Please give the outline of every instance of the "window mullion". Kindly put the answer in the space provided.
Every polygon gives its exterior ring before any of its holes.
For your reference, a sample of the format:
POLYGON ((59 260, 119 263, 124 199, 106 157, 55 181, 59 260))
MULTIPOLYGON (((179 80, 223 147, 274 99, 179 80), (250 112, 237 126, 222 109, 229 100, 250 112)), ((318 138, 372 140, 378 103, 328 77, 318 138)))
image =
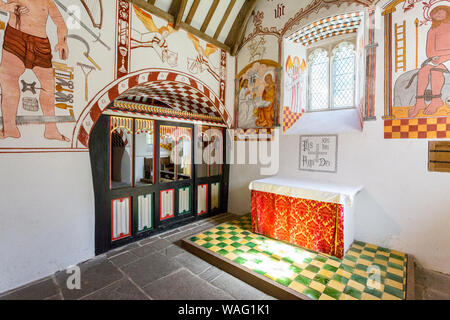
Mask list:
POLYGON ((329 49, 329 92, 329 109, 331 110, 333 109, 334 101, 333 84, 334 78, 333 71, 333 63, 332 46, 330 46, 329 49))

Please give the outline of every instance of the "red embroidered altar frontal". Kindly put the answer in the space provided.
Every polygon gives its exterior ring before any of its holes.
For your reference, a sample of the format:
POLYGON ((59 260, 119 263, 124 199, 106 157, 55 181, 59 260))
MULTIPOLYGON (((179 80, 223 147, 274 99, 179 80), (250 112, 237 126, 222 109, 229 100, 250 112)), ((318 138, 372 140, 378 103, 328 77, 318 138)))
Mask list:
POLYGON ((314 251, 334 256, 338 258, 343 258, 344 254, 344 206, 340 204, 322 202, 311 200, 295 198, 276 194, 263 192, 252 190, 252 224, 253 232, 267 236, 277 240, 285 241, 314 251))

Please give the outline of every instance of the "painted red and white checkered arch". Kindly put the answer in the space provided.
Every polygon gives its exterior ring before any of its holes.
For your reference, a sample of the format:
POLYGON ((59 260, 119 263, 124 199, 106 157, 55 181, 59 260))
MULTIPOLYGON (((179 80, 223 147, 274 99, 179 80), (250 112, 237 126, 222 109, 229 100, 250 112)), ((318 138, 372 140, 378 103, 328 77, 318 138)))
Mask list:
POLYGON ((148 103, 152 99, 158 100, 166 105, 173 110, 183 112, 187 112, 197 114, 206 115, 214 117, 221 117, 219 110, 213 103, 213 101, 199 88, 194 87, 185 83, 163 80, 165 81, 155 81, 134 87, 118 97, 119 100, 136 102, 140 101, 145 103, 144 98, 148 103))
POLYGON ((126 96, 128 91, 133 92, 133 88, 137 87, 158 88, 158 90, 153 91, 152 98, 156 99, 168 104, 172 103, 172 107, 185 111, 188 107, 189 95, 191 95, 191 102, 198 113, 203 112, 219 115, 223 119, 223 123, 230 129, 232 126, 232 118, 219 98, 208 86, 199 80, 185 73, 164 69, 151 68, 135 72, 114 81, 98 92, 85 108, 79 118, 75 127, 72 138, 72 148, 79 148, 88 147, 90 134, 95 124, 100 116, 111 103, 121 95, 126 96), (174 105, 175 101, 178 105, 174 105))

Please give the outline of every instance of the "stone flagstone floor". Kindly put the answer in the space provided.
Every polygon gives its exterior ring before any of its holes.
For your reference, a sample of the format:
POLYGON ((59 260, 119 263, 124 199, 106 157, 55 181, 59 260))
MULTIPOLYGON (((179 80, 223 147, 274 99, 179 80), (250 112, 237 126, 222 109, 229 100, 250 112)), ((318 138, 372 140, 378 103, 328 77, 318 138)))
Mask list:
MULTIPOLYGON (((273 298, 187 252, 180 247, 180 240, 236 218, 232 215, 225 214, 173 230, 108 253, 79 265, 81 270, 81 290, 68 290, 66 284, 68 275, 63 271, 46 278, 0 295, 0 300, 60 300, 64 299, 103 300, 118 300, 122 299, 143 300, 187 300, 269 300, 273 298)), ((426 270, 416 265, 416 299, 445 299, 450 300, 450 276, 426 270)))

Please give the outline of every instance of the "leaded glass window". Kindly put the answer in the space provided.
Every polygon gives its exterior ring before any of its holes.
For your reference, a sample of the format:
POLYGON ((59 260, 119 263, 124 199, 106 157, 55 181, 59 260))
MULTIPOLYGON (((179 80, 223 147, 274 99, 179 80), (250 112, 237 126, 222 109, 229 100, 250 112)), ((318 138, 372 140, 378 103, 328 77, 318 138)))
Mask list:
POLYGON ((355 54, 354 45, 348 42, 341 42, 333 51, 332 67, 333 69, 333 79, 332 83, 333 89, 333 108, 346 108, 354 106, 355 94, 355 54))
POLYGON ((351 108, 355 106, 356 68, 356 57, 355 46, 350 39, 337 43, 335 42, 321 47, 309 50, 308 58, 309 70, 308 90, 309 102, 308 111, 317 111, 344 108, 351 108))
POLYGON ((309 109, 313 111, 318 110, 324 109, 328 108, 329 104, 329 62, 328 51, 321 49, 315 49, 309 57, 309 109))

